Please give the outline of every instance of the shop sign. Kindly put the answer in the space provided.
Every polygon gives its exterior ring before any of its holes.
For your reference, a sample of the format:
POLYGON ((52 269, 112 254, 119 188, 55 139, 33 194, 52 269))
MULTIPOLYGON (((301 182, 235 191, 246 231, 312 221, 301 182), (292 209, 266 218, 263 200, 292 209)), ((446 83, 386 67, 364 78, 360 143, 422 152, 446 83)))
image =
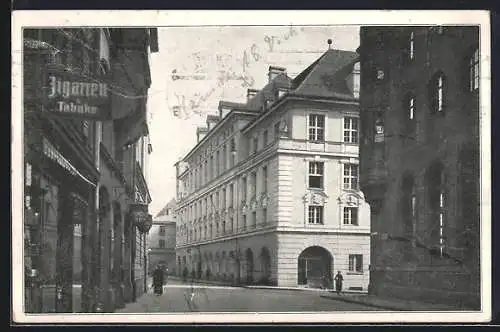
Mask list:
POLYGON ((130 206, 130 215, 132 219, 133 224, 135 224, 139 229, 142 233, 149 231, 152 225, 152 217, 153 216, 148 213, 148 206, 144 204, 135 204, 130 206))
POLYGON ((46 70, 44 92, 44 113, 52 115, 85 118, 99 120, 106 120, 110 119, 110 96, 108 88, 108 83, 104 81, 104 77, 86 77, 70 72, 49 66, 46 70))

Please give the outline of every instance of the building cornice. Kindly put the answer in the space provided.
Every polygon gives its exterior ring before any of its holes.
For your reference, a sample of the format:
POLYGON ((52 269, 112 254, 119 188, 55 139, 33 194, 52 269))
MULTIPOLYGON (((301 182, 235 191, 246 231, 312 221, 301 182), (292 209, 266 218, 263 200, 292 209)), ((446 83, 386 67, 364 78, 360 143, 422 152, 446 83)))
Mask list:
POLYGON ((186 155, 180 160, 185 161, 188 159, 206 142, 225 124, 230 121, 229 120, 237 115, 250 116, 255 116, 257 115, 256 111, 249 110, 233 109, 223 118, 217 122, 217 124, 210 130, 208 132, 186 155))

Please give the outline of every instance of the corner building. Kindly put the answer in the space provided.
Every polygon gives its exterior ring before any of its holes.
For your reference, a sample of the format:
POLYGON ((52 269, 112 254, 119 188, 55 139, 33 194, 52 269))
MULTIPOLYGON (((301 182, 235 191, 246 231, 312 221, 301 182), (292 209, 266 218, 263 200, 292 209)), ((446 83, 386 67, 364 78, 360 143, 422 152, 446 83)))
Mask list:
POLYGON ((198 143, 177 165, 177 270, 181 275, 198 278, 223 280, 237 284, 263 284, 283 286, 321 287, 323 277, 332 278, 336 271, 342 271, 344 278, 344 289, 367 291, 369 281, 370 241, 370 210, 358 186, 358 138, 359 116, 357 95, 359 79, 356 53, 330 49, 294 79, 287 76, 285 68, 270 66, 268 84, 261 90, 248 89, 247 103, 219 102, 219 115, 207 115, 207 127, 197 130, 198 143))
POLYGON ((361 91, 360 98, 361 118, 360 163, 361 187, 372 208, 371 227, 374 234, 372 241, 371 279, 373 292, 380 295, 450 303, 455 305, 478 308, 480 304, 479 247, 479 65, 479 27, 448 27, 361 27, 360 34, 361 91))

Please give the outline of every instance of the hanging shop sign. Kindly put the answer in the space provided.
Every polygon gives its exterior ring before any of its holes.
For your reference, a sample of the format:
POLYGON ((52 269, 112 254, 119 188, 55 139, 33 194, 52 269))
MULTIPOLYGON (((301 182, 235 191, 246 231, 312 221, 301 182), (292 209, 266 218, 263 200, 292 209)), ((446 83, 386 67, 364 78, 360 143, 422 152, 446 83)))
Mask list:
POLYGON ((50 66, 48 66, 45 71, 44 80, 45 84, 44 89, 44 114, 61 116, 76 117, 98 120, 106 120, 110 119, 111 113, 110 108, 110 94, 108 88, 108 84, 103 77, 85 77, 72 72, 50 66))
POLYGON ((152 225, 152 215, 148 213, 148 206, 144 204, 134 204, 130 206, 130 216, 134 225, 143 233, 148 232, 152 225))

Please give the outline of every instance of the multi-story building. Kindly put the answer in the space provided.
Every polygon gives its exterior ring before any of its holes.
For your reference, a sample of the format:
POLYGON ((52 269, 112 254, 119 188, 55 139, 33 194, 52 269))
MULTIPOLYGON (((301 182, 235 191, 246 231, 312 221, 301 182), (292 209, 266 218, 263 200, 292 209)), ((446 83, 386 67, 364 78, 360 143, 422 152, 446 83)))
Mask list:
POLYGON ((150 273, 158 266, 162 266, 165 270, 166 273, 174 275, 176 274, 176 256, 175 252, 176 240, 176 223, 175 210, 176 202, 174 198, 171 201, 167 203, 163 209, 157 214, 153 220, 153 224, 148 234, 147 244, 148 260, 148 272, 150 273))
POLYGON ((480 64, 478 27, 361 27, 360 34, 361 89, 360 94, 361 123, 360 160, 361 187, 372 208, 371 227, 374 234, 372 241, 371 279, 373 292, 384 295, 425 299, 479 306, 479 222, 479 68, 480 64))
POLYGON ((150 29, 25 29, 23 57, 25 173, 25 312, 78 312, 111 311, 132 300, 145 289, 146 278, 145 261, 138 262, 136 250, 145 254, 145 241, 141 241, 148 229, 150 219, 147 213, 147 207, 151 200, 144 180, 142 150, 147 144, 146 99, 128 97, 145 96, 150 84, 148 52, 156 50, 155 32, 150 35, 150 29), (96 110, 95 106, 88 106, 91 101, 102 97, 99 117, 82 116, 84 108, 96 110), (47 103, 47 98, 59 98, 54 108, 47 103), (72 114, 51 114, 61 109, 72 114), (137 280, 144 280, 138 290, 137 280), (143 271, 135 272, 134 265, 143 271))
POLYGON ((346 289, 366 291, 369 280, 370 242, 369 207, 358 187, 358 101, 359 73, 356 53, 330 49, 294 79, 287 76, 285 68, 270 66, 268 83, 261 91, 249 89, 247 102, 242 104, 220 101, 219 114, 207 116, 207 127, 198 130, 198 141, 195 147, 177 163, 177 272, 200 278, 213 278, 242 283, 267 283, 281 286, 316 285, 324 278, 333 276, 334 271, 343 271, 346 289))

